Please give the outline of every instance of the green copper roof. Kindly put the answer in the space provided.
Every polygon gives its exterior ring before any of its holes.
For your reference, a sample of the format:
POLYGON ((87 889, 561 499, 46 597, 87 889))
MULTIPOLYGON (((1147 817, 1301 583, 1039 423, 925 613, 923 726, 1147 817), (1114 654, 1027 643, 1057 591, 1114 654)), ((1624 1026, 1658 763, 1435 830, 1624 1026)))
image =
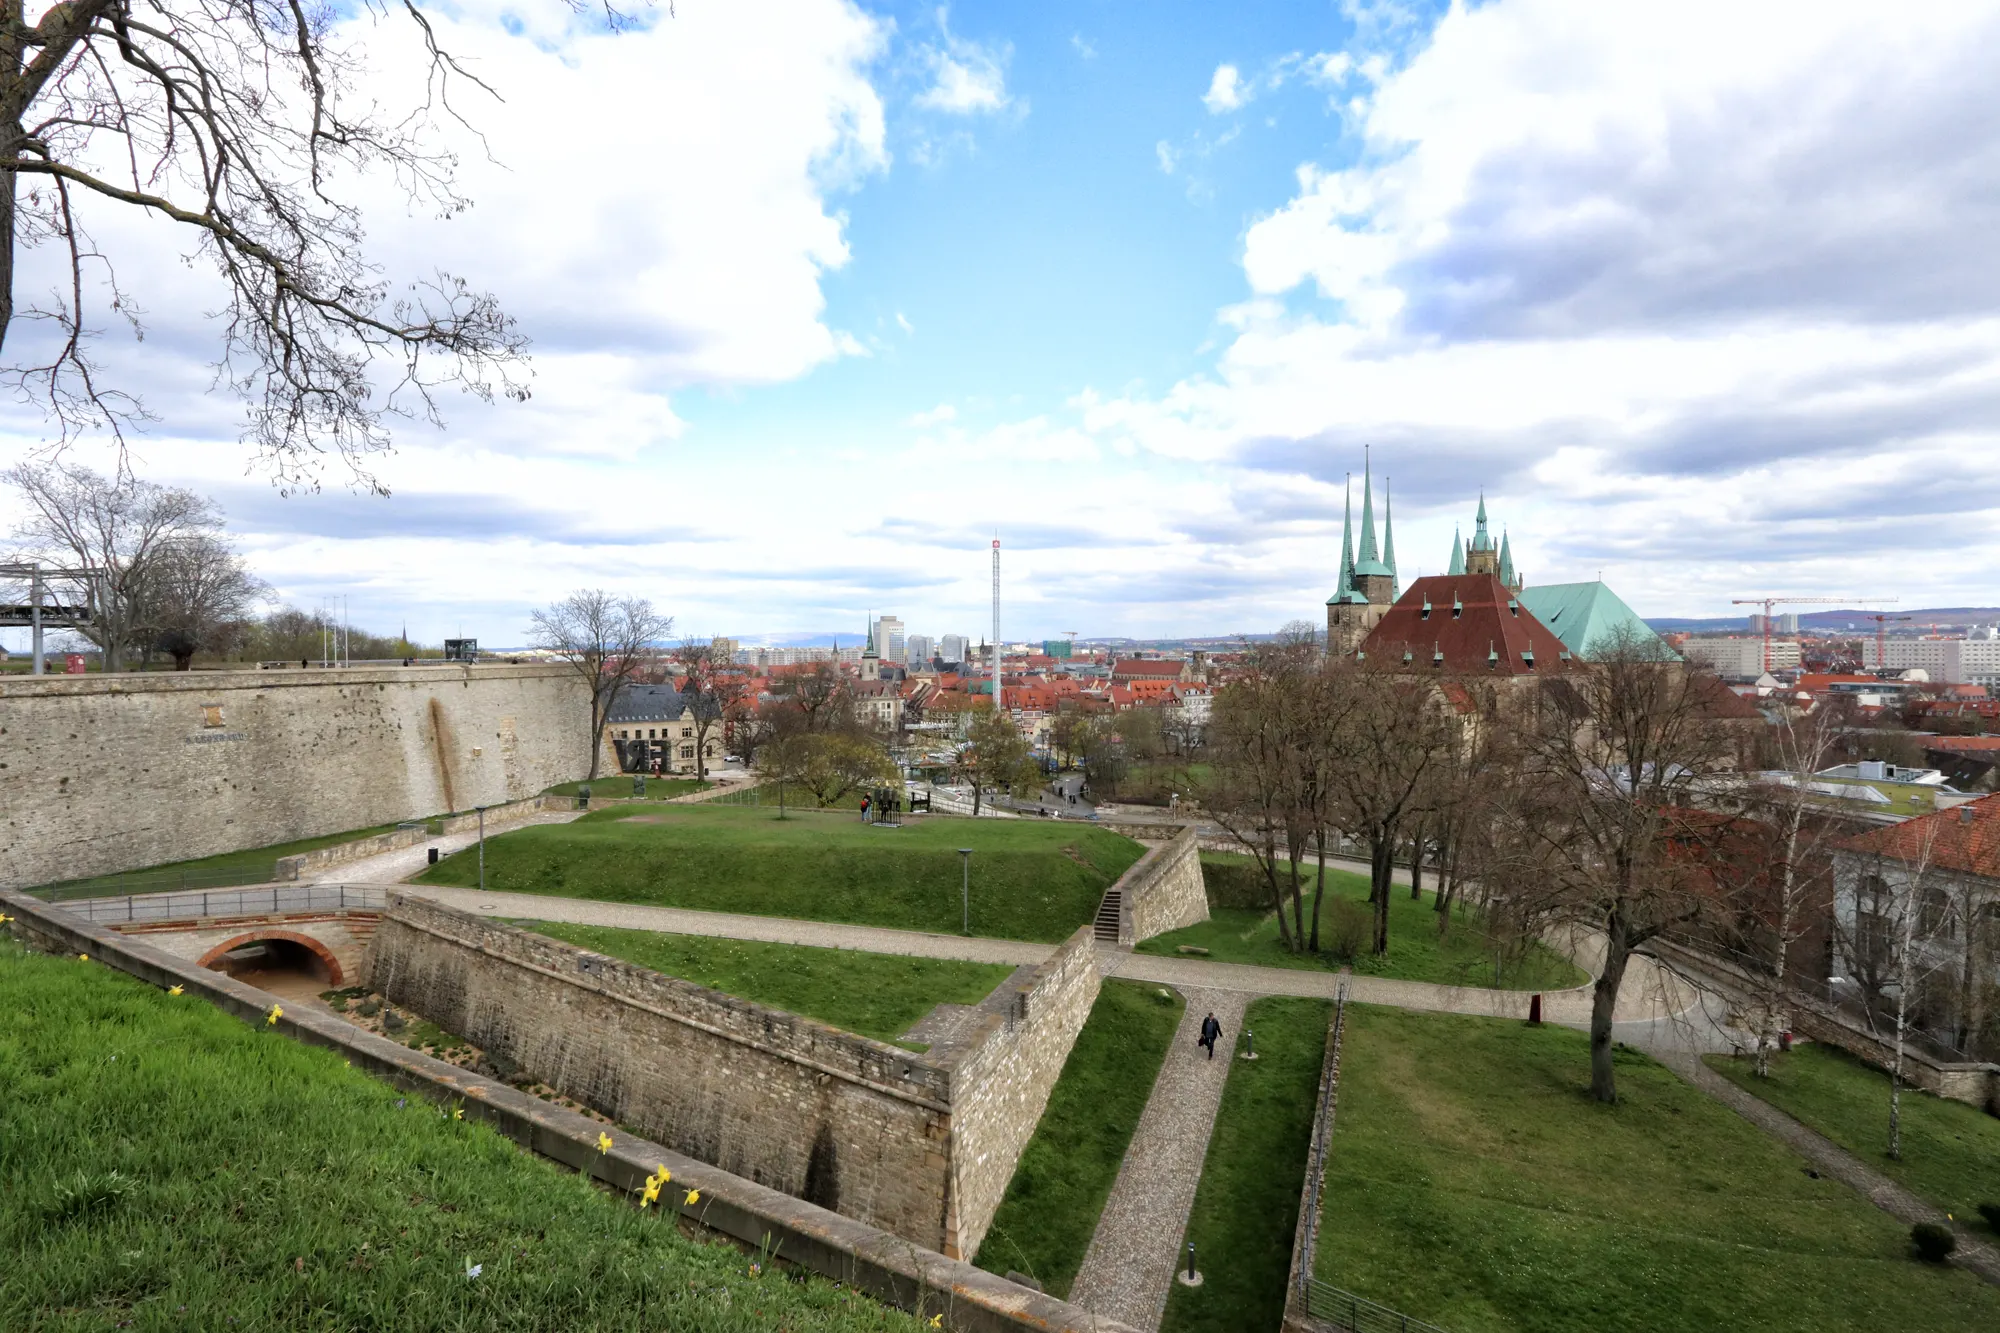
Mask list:
POLYGON ((1587 660, 1616 641, 1622 632, 1679 660, 1637 614, 1601 581, 1526 587, 1517 596, 1530 613, 1556 634, 1575 656, 1587 660))
POLYGON ((1451 576, 1464 575, 1466 571, 1464 546, 1460 530, 1455 526, 1451 557, 1447 573, 1451 576))
POLYGON ((1394 550, 1389 480, 1385 475, 1384 537, 1383 562, 1394 579, 1396 575, 1396 563, 1394 550))
POLYGON ((1329 605, 1349 601, 1353 588, 1353 568, 1351 482, 1351 473, 1348 481, 1343 522, 1341 565, 1335 592, 1328 600, 1329 605))
POLYGON ((1492 552, 1494 548, 1487 526, 1488 520, 1482 492, 1476 517, 1475 535, 1472 541, 1471 549, 1475 552, 1492 552))
POLYGON ((1508 534, 1503 530, 1498 575, 1503 584, 1511 587, 1515 578, 1515 573, 1508 534))
POLYGON ((1378 551, 1372 507, 1372 466, 1364 464, 1364 512, 1359 550, 1353 570, 1355 577, 1374 576, 1393 576, 1394 571, 1383 562, 1378 551))

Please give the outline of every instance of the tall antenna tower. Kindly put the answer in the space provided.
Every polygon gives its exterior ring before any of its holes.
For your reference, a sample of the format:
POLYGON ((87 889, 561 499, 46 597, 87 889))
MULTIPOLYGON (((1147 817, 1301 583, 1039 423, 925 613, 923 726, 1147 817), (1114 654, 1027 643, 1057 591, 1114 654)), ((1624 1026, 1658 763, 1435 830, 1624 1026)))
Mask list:
POLYGON ((997 537, 992 540, 992 619, 991 670, 996 713, 1002 709, 1000 624, 1000 542, 997 537))

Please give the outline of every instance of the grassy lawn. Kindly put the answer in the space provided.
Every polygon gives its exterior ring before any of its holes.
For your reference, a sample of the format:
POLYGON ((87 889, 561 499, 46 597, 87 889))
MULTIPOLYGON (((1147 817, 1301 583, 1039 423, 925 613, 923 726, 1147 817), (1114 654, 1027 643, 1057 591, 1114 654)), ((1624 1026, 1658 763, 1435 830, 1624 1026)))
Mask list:
POLYGON ((1837 1048, 1813 1042, 1772 1056, 1770 1078, 1757 1079, 1750 1058, 1709 1057, 1710 1068, 1811 1127, 1976 1231, 1982 1227, 1977 1204, 2000 1203, 2000 1122, 1972 1105, 1946 1100, 1906 1086, 1901 1097, 1903 1159, 1893 1161, 1886 1155, 1889 1091, 1888 1075, 1837 1048))
POLYGON ((1010 1182, 1006 1195, 976 1258, 978 1266, 1003 1275, 1012 1269, 1036 1278, 1051 1295, 1066 1296, 1087 1251, 1101 1213, 1183 1011, 1185 1003, 1175 991, 1111 979, 1104 984, 1010 1182))
POLYGON ((388 824, 126 872, 59 883, 30 891, 50 901, 175 890, 183 886, 196 889, 267 883, 272 879, 277 859, 393 831, 398 825, 388 824))
MULTIPOLYGON (((1293 953, 1281 944, 1274 912, 1238 906, 1214 908, 1209 921, 1154 937, 1137 945, 1138 952, 1174 956, 1183 944, 1204 948, 1218 961, 1332 971, 1350 965, 1357 974, 1485 988, 1495 986, 1495 961, 1477 922, 1455 909, 1451 931, 1440 941, 1436 930, 1435 895, 1426 891, 1421 900, 1411 900, 1406 886, 1391 894, 1389 953, 1379 960, 1363 951, 1348 964, 1324 948, 1321 953, 1293 953)), ((1507 990, 1556 990, 1586 984, 1587 974, 1549 948, 1536 942, 1522 959, 1505 961, 1497 983, 1507 990)), ((1322 946, 1329 944, 1336 897, 1368 911, 1368 881, 1364 875, 1329 869, 1321 919, 1322 946)), ((1246 865, 1256 873, 1250 858, 1203 853, 1204 877, 1241 876, 1246 865)), ((1235 884, 1224 901, 1243 901, 1235 884)), ((1306 905, 1310 931, 1311 884, 1308 879, 1306 905)))
POLYGON ((646 777, 644 798, 633 797, 632 774, 605 775, 594 781, 569 782, 547 788, 544 794, 575 797, 583 786, 590 786, 593 802, 604 798, 666 800, 705 790, 716 784, 691 778, 646 777))
POLYGON ((1320 1279, 1457 1333, 1702 1333, 1719 1328, 1815 1333, 2000 1328, 2000 1292, 1961 1270, 1923 1264, 1910 1257, 1907 1228, 1837 1181, 1811 1178, 1802 1160, 1726 1108, 1637 1052, 1616 1052, 1620 1104, 1608 1108, 1588 1100, 1587 1036, 1565 1028, 1351 1006, 1316 1268, 1320 1279))
POLYGON ((10 1330, 397 1330, 401 1333, 477 1329, 915 1330, 917 1321, 823 1282, 749 1276, 749 1259, 732 1245, 696 1243, 574 1174, 523 1152, 493 1132, 346 1067, 340 1055, 237 1020, 192 997, 175 997, 97 964, 35 954, 0 943, 0 1137, 0 1326, 10 1330))
MULTIPOLYGON (((1060 942, 1092 917, 1104 890, 1142 854, 1137 842, 1097 828, 1022 820, 927 819, 897 828, 870 826, 840 814, 796 814, 781 820, 769 809, 702 805, 610 808, 568 823, 524 828, 487 840, 487 887, 498 890, 957 933, 961 922, 961 869, 956 847, 971 847, 971 929, 980 936, 1060 942)), ((466 885, 478 882, 476 857, 463 851, 424 872, 419 882, 466 885)))
POLYGON ((1272 996, 1251 1003, 1242 1025, 1256 1033, 1257 1062, 1234 1061, 1224 1091, 1185 1238, 1196 1245, 1196 1267, 1205 1280, 1200 1288, 1172 1287, 1162 1324, 1164 1333, 1276 1333, 1282 1320, 1288 1272, 1332 1004, 1326 1001, 1272 996))
POLYGON ((652 932, 575 924, 527 921, 515 923, 530 930, 716 990, 820 1021, 856 1034, 892 1042, 940 1003, 977 1004, 1014 970, 1006 965, 873 954, 846 950, 652 932))

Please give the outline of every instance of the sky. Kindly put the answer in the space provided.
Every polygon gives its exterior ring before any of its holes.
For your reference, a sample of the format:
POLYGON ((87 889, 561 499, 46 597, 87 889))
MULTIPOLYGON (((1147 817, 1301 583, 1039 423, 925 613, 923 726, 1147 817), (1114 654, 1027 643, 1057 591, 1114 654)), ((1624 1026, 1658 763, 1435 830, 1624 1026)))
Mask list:
MULTIPOLYGON (((1441 572, 1482 495, 1531 584, 1603 577, 1644 616, 1731 615, 1733 598, 1779 594, 1896 599, 1905 607, 2000 603, 2000 264, 2000 92, 1982 55, 2000 44, 2000 6, 1529 0, 1447 5, 1361 0, 1246 5, 675 0, 615 34, 553 0, 425 4, 441 38, 501 96, 461 103, 485 141, 448 129, 474 209, 444 221, 365 179, 368 255, 396 282, 444 268, 498 297, 533 343, 529 402, 446 398, 444 427, 401 422, 367 489, 331 459, 316 491, 284 493, 249 458, 239 406, 215 389, 218 288, 173 229, 105 205, 87 219, 141 310, 144 338, 100 311, 98 358, 156 417, 128 446, 138 476, 207 492, 276 598, 308 608, 341 596, 357 625, 519 645, 530 609, 584 586, 648 597, 687 635, 767 639, 861 629, 871 611, 933 635, 988 631, 990 540, 1004 544, 1003 637, 1220 635, 1321 618, 1337 572, 1344 486, 1372 459, 1377 498, 1392 495, 1401 576, 1441 572)), ((350 21, 368 97, 408 102, 420 47, 395 18, 350 21)), ((45 455, 52 429, 32 405, 0 403, 0 463, 45 455)), ((57 279, 40 251, 23 258, 25 289, 57 279)), ((110 446, 86 438, 71 456, 102 468, 110 446)))

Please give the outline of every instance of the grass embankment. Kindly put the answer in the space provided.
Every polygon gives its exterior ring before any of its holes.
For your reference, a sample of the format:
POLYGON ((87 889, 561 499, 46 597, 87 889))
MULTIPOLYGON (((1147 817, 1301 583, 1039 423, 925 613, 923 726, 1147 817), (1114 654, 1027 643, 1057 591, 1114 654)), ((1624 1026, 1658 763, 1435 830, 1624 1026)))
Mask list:
POLYGON ((1750 1058, 1709 1057, 1710 1068, 1804 1123, 1968 1226, 1980 1228, 1979 1203, 2000 1205, 2000 1121, 1973 1106, 1943 1099, 1906 1085, 1901 1096, 1902 1158, 1888 1158, 1889 1075, 1836 1048, 1815 1043, 1771 1056, 1770 1078, 1757 1079, 1750 1058))
MULTIPOLYGON (((486 886, 495 890, 870 925, 957 934, 961 924, 961 869, 956 847, 971 847, 971 930, 976 935, 1049 942, 1063 940, 1091 918, 1105 889, 1142 854, 1138 843, 1098 828, 1030 821, 929 819, 895 828, 872 826, 838 814, 797 814, 782 820, 769 809, 701 806, 622 807, 589 814, 571 823, 526 827, 486 841, 486 886)), ((469 886, 477 882, 477 861, 471 852, 460 852, 425 872, 418 882, 469 886)))
POLYGON ((1252 1002, 1242 1025, 1254 1033, 1258 1061, 1233 1061, 1207 1153, 1185 1240, 1196 1245, 1196 1267, 1204 1278, 1201 1288, 1172 1287, 1162 1324, 1163 1333, 1275 1333, 1282 1321, 1288 1272, 1332 1004, 1321 1000, 1275 997, 1252 1002))
POLYGON ((1809 1175, 1804 1161, 1731 1111, 1637 1052, 1615 1052, 1620 1103, 1607 1107, 1589 1100, 1587 1035, 1569 1029, 1351 1006, 1322 1216, 1316 1274, 1326 1282, 1460 1333, 1701 1333, 1720 1328, 1823 1333, 2000 1328, 2000 1292, 1964 1271, 1913 1261, 1906 1227, 1839 1182, 1809 1175))
MULTIPOLYGON (((1367 876, 1329 868, 1320 924, 1321 953, 1293 952, 1281 943, 1274 911, 1238 906, 1211 907, 1211 920, 1154 937, 1137 945, 1139 952, 1174 956, 1184 944, 1204 948, 1218 961, 1315 970, 1350 968, 1357 974, 1461 986, 1550 991, 1584 985, 1589 976, 1544 944, 1533 942, 1521 957, 1504 959, 1498 964, 1480 922, 1466 909, 1454 906, 1450 931, 1440 939, 1433 892, 1413 901, 1406 885, 1392 890, 1389 915, 1389 953, 1380 958, 1368 954, 1365 922, 1356 953, 1344 959, 1335 949, 1337 902, 1348 904, 1347 912, 1369 913, 1367 876)), ((1240 903, 1267 900, 1261 871, 1249 856, 1202 853, 1204 875, 1211 885, 1211 902, 1240 903)), ((1309 932, 1314 872, 1310 862, 1301 867, 1309 932)))
POLYGON ((576 797, 584 786, 590 787, 593 802, 604 799, 663 801, 709 789, 716 784, 692 778, 669 778, 646 776, 644 797, 634 797, 631 774, 605 775, 594 781, 582 780, 552 786, 545 790, 544 795, 576 797))
POLYGON ((915 1330, 918 1321, 821 1282, 748 1275, 749 1258, 732 1246, 702 1244, 482 1127, 345 1067, 340 1055, 237 1020, 190 996, 176 998, 98 964, 29 953, 2 939, 0 946, 0 1096, 0 1326, 10 1330, 164 1329, 425 1330, 504 1329, 915 1330))
POLYGON ((1106 980, 1071 1052, 977 1256, 978 1266, 999 1274, 1016 1270, 1037 1279, 1050 1294, 1066 1297, 1084 1257, 1185 1006, 1177 992, 1133 982, 1106 980))
POLYGON ((37 896, 51 901, 169 891, 184 887, 195 889, 269 883, 274 878, 275 860, 393 831, 399 826, 388 824, 113 874, 63 882, 32 890, 37 896))
POLYGON ((641 931, 565 923, 523 921, 524 928, 700 985, 807 1017, 859 1035, 892 1042, 940 1003, 976 1005, 1014 970, 1006 965, 873 954, 846 950, 641 931))

